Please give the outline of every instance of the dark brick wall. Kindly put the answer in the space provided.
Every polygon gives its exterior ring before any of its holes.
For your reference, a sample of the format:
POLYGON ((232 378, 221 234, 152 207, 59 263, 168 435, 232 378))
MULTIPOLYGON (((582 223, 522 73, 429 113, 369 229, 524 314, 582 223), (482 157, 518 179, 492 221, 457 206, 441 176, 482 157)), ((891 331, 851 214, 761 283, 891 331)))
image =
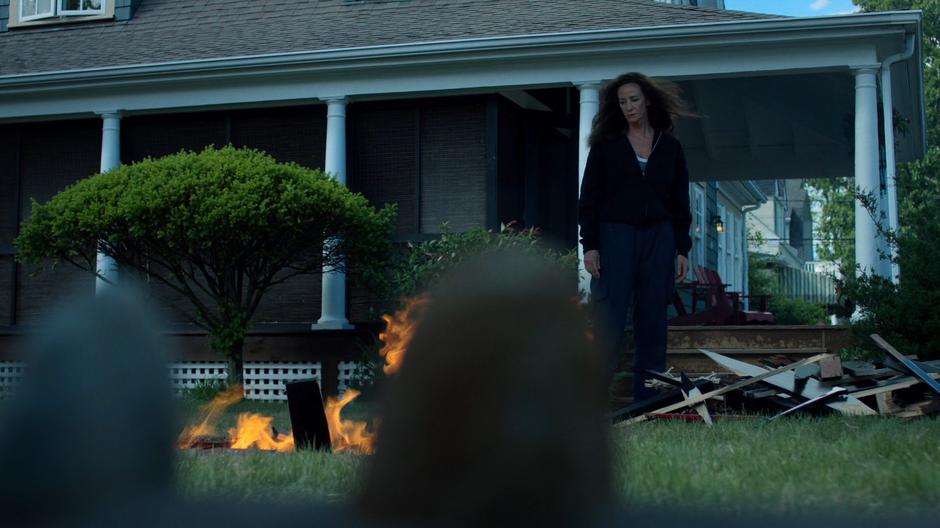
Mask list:
MULTIPOLYGON (((21 187, 20 191, 21 219, 28 217, 30 200, 46 201, 71 183, 96 173, 100 170, 101 126, 99 120, 81 120, 25 125, 21 125, 20 162, 21 187)), ((92 295, 95 281, 91 275, 64 263, 52 270, 48 264, 43 271, 35 266, 18 266, 18 283, 16 303, 16 323, 29 324, 39 321, 48 314, 50 307, 73 293, 92 295)))
MULTIPOLYGON (((324 166, 326 122, 325 105, 316 106, 250 110, 231 113, 230 130, 232 144, 263 150, 281 162, 293 162, 309 168, 320 169, 324 166)), ((320 318, 321 292, 321 275, 306 275, 295 277, 271 288, 259 307, 255 317, 257 322, 313 322, 320 318)))
POLYGON ((419 103, 414 100, 389 103, 355 103, 348 106, 347 184, 351 190, 361 193, 377 208, 388 204, 397 204, 397 216, 396 231, 400 236, 418 232, 418 194, 417 190, 418 166, 417 139, 419 103))
POLYGON ((423 233, 440 233, 441 224, 446 221, 452 230, 461 231, 477 226, 486 225, 486 101, 478 98, 453 101, 444 99, 427 102, 422 106, 421 123, 421 187, 420 191, 421 229, 423 233))
POLYGON ((18 221, 17 214, 17 202, 18 198, 17 183, 19 173, 18 164, 19 130, 11 126, 0 127, 0 191, 0 242, 0 248, 5 244, 10 244, 15 236, 18 221))
POLYGON ((15 282, 12 245, 16 232, 16 227, 18 220, 17 205, 19 194, 18 187, 18 163, 19 133, 14 127, 0 127, 0 325, 13 324, 13 299, 15 282))
POLYGON ((210 145, 223 146, 229 142, 227 114, 219 112, 208 113, 169 114, 149 116, 129 117, 122 119, 121 145, 122 149, 121 160, 124 164, 134 163, 148 157, 159 157, 176 153, 182 150, 199 151, 210 145))

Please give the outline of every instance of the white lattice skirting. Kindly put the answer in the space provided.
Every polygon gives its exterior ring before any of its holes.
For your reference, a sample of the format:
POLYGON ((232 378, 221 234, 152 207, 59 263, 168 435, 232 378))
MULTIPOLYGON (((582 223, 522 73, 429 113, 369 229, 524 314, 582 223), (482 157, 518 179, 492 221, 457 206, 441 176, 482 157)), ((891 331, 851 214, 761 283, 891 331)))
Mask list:
POLYGON ((0 361, 0 400, 13 394, 17 385, 20 383, 26 368, 24 362, 8 361, 0 361))
POLYGON ((244 383, 245 395, 246 399, 265 400, 287 400, 285 383, 298 380, 314 379, 322 382, 321 369, 321 362, 257 362, 244 364, 244 383))
MULTIPOLYGON (((248 362, 243 365, 244 391, 246 399, 270 401, 287 400, 285 383, 292 381, 312 379, 322 382, 321 362, 248 362)), ((178 395, 204 385, 224 382, 227 377, 228 367, 226 362, 218 361, 192 361, 167 364, 168 373, 173 391, 178 395)), ((0 361, 0 398, 9 397, 15 390, 16 386, 20 383, 27 368, 24 362, 0 361)), ((338 376, 340 392, 345 391, 355 371, 356 366, 355 362, 340 362, 338 376)))

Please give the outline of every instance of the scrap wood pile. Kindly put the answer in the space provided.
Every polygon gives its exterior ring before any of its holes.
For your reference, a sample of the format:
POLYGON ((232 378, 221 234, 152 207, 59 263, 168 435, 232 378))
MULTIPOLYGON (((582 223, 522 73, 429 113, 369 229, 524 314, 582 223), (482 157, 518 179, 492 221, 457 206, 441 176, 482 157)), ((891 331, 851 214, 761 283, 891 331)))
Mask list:
POLYGON ((641 401, 611 414, 613 422, 622 425, 653 419, 699 420, 710 424, 717 419, 741 418, 746 415, 765 414, 774 418, 799 413, 826 413, 837 412, 849 415, 889 415, 905 419, 940 412, 940 361, 921 362, 903 355, 874 333, 871 337, 887 354, 876 362, 843 361, 835 354, 820 354, 779 366, 758 366, 705 350, 699 350, 736 377, 733 381, 716 375, 691 380, 687 376, 648 371, 653 385, 664 389, 658 396, 641 401))

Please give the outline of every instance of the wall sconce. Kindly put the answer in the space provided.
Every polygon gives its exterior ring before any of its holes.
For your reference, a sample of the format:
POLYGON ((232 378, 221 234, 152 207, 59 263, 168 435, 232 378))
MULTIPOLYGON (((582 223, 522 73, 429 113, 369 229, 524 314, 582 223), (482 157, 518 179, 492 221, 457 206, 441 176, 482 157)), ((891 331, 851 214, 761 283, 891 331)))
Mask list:
POLYGON ((720 216, 716 215, 711 218, 712 223, 715 227, 718 233, 722 233, 725 232, 725 227, 723 222, 720 216))

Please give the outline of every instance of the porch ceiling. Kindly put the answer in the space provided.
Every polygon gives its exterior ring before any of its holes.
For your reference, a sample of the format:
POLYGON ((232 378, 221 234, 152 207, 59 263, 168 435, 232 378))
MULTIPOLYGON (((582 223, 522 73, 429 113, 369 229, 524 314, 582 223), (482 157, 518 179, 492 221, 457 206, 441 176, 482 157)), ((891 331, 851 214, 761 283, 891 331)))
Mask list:
POLYGON ((778 179, 798 177, 831 177, 852 175, 853 157, 851 146, 854 123, 854 78, 847 72, 697 80, 681 83, 684 93, 699 117, 683 119, 677 130, 686 151, 692 178, 698 180, 778 179))
MULTIPOLYGON (((752 179, 825 178, 853 176, 854 163, 853 144, 855 101, 854 77, 850 71, 828 73, 694 80, 680 83, 688 100, 700 117, 682 119, 677 130, 686 151, 692 179, 700 181, 752 179)), ((915 134, 909 133, 898 138, 897 161, 908 161, 919 157, 915 134)), ((895 108, 903 117, 916 118, 917 104, 909 97, 895 98, 895 108)), ((895 76, 893 85, 905 85, 904 76, 895 76)))

